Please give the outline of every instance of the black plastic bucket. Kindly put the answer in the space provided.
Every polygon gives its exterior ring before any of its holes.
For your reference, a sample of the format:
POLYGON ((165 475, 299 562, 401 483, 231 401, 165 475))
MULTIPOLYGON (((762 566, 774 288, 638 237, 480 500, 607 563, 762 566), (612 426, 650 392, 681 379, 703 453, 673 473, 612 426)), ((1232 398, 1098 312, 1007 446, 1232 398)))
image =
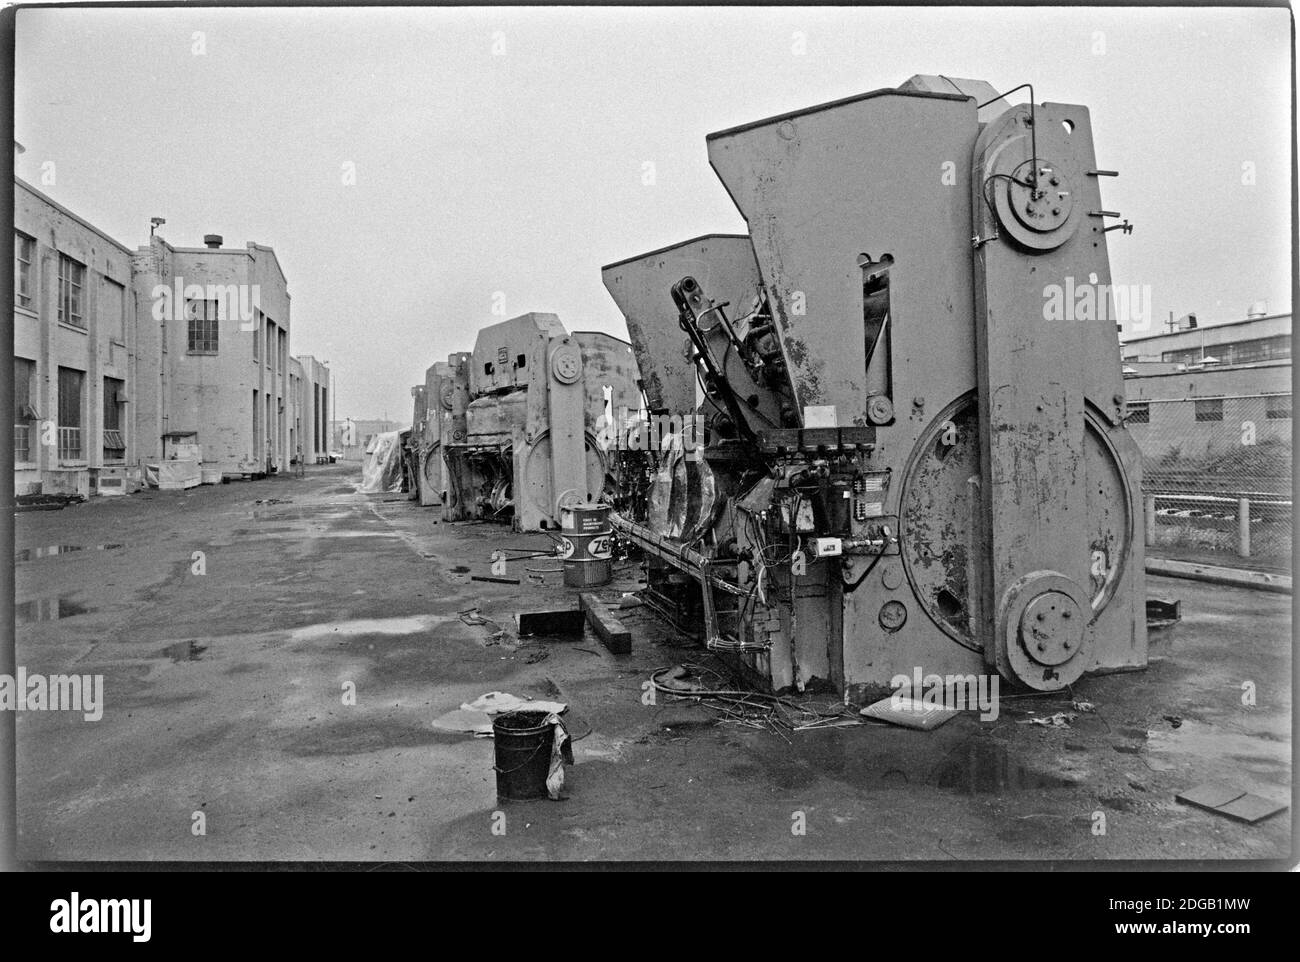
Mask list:
POLYGON ((554 728, 545 722, 549 713, 540 711, 517 710, 497 715, 493 721, 493 727, 497 796, 499 800, 521 800, 548 796, 546 782, 553 750, 554 728))

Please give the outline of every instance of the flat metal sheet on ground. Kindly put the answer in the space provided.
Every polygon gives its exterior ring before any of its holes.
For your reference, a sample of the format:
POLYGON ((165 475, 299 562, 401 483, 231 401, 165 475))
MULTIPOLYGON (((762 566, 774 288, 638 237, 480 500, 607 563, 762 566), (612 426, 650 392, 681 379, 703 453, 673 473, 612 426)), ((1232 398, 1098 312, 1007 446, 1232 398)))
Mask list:
POLYGON ((1252 824, 1284 810, 1287 806, 1239 789, 1207 782, 1181 793, 1175 797, 1179 801, 1252 824))
POLYGON ((1246 794, 1244 790, 1211 783, 1205 783, 1178 794, 1176 798, 1183 802, 1201 807, 1213 809, 1226 804, 1246 794))

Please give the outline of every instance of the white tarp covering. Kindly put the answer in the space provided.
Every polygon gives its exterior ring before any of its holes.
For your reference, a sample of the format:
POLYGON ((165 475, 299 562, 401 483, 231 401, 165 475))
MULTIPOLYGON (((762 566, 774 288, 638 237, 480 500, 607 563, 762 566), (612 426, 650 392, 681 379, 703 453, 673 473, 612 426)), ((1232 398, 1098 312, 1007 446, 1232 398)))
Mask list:
POLYGON ((403 489, 402 451, 399 432, 386 432, 375 436, 373 447, 369 449, 362 463, 362 480, 360 493, 400 493, 403 489))
POLYGON ((199 462, 192 460, 173 459, 145 465, 143 474, 147 485, 164 490, 183 490, 199 485, 201 481, 199 462))

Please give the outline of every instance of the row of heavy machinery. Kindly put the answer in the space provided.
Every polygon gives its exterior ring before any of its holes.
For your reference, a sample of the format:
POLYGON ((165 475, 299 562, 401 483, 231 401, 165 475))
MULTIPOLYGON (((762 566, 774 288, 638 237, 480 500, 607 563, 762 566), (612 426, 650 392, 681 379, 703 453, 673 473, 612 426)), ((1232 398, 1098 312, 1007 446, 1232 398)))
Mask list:
POLYGON ((603 282, 626 319, 631 345, 605 334, 568 333, 553 314, 529 314, 482 329, 473 350, 434 365, 415 397, 420 502, 442 505, 447 519, 508 518, 522 531, 556 526, 565 504, 606 500, 620 542, 645 557, 648 601, 770 691, 829 685, 857 704, 887 689, 895 675, 990 673, 1033 690, 1059 690, 1089 671, 1140 669, 1147 659, 1138 455, 1127 431, 1118 341, 1109 320, 1046 321, 1042 305, 1054 289, 1110 289, 1106 222, 1094 153, 1088 109, 1074 104, 1011 104, 985 82, 918 76, 902 85, 724 130, 706 138, 709 161, 749 227, 749 235, 707 235, 606 266, 603 282))

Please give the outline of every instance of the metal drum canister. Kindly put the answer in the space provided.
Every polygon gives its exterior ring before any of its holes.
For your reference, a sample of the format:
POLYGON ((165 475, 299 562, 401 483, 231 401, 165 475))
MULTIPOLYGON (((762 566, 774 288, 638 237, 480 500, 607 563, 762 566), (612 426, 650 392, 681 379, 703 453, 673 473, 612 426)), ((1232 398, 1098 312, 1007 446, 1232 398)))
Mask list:
POLYGON ((613 533, 609 518, 610 506, 591 503, 581 503, 561 508, 561 531, 563 554, 564 584, 570 587, 586 588, 607 584, 613 577, 613 533))

